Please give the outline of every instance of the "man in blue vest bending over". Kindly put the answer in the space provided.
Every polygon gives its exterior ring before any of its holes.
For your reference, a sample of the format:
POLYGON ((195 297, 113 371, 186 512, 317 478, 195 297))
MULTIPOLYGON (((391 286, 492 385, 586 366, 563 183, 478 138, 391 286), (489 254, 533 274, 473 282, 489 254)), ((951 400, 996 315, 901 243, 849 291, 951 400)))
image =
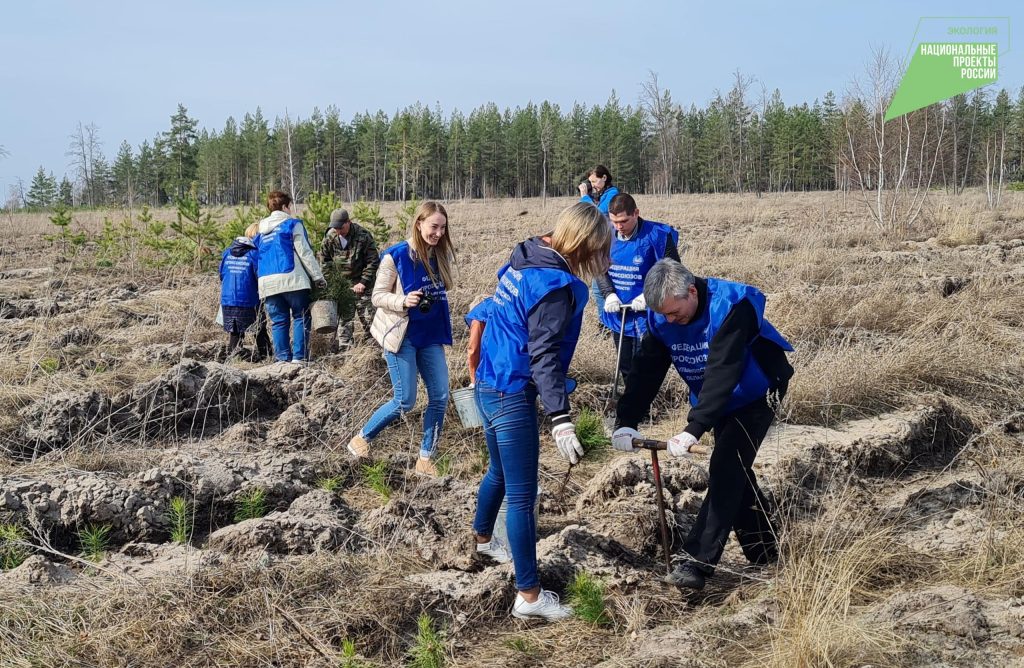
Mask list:
POLYGON ((686 456, 705 432, 713 431, 715 444, 710 460, 708 490, 695 522, 682 545, 684 553, 666 581, 684 588, 701 590, 721 557, 730 531, 734 531, 745 556, 755 564, 769 564, 777 558, 776 538, 767 502, 756 482, 752 465, 775 414, 770 404, 780 401, 794 372, 785 354, 794 349, 764 317, 765 297, 757 288, 720 279, 696 277, 677 261, 666 259, 658 261, 647 275, 644 286, 648 328, 618 404, 614 448, 633 452, 632 439, 642 436, 635 430, 660 388, 669 367, 673 365, 688 386, 691 406, 685 430, 668 441, 668 453, 675 457, 686 456))
POLYGON ((666 257, 679 261, 677 231, 667 224, 643 219, 633 197, 625 193, 619 193, 612 198, 608 208, 610 221, 615 229, 610 255, 610 266, 608 272, 597 279, 598 287, 605 300, 600 317, 602 324, 612 332, 617 351, 621 343, 622 354, 619 359, 619 372, 624 381, 628 375, 632 360, 639 351, 642 338, 646 330, 646 302, 643 292, 644 278, 655 262, 666 257), (628 307, 624 325, 621 310, 628 307))

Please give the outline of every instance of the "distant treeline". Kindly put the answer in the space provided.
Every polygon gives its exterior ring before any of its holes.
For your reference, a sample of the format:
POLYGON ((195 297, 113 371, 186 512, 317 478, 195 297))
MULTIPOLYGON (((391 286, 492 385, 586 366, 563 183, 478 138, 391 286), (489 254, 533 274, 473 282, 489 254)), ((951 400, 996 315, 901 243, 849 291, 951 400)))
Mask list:
MULTIPOLYGON (((19 204, 45 208, 57 202, 78 206, 163 205, 191 190, 207 205, 251 204, 272 188, 291 190, 300 201, 313 192, 336 192, 344 201, 440 198, 571 195, 590 166, 606 164, 619 188, 636 193, 737 192, 855 188, 851 157, 874 152, 872 134, 865 130, 877 117, 878 105, 850 96, 840 103, 831 91, 811 104, 786 105, 778 90, 752 101, 749 81, 738 75, 732 88, 703 107, 682 108, 651 77, 637 106, 623 105, 613 91, 606 104, 587 107, 577 103, 567 110, 548 102, 501 110, 491 102, 465 114, 416 104, 389 115, 383 111, 360 113, 346 121, 334 105, 305 118, 265 118, 259 108, 238 120, 228 118, 221 130, 201 128, 181 104, 170 120, 170 129, 135 148, 123 141, 112 162, 104 154, 97 126, 79 124, 71 136, 68 152, 75 170, 59 182, 42 166, 19 204)), ((933 126, 925 141, 933 142, 936 159, 931 186, 955 190, 984 183, 997 158, 1001 182, 1020 180, 1024 155, 1024 88, 1014 102, 1005 90, 982 89, 923 110, 933 126)), ((899 120, 890 122, 894 134, 901 131, 899 120)), ((901 150, 895 141, 887 150, 901 150)))

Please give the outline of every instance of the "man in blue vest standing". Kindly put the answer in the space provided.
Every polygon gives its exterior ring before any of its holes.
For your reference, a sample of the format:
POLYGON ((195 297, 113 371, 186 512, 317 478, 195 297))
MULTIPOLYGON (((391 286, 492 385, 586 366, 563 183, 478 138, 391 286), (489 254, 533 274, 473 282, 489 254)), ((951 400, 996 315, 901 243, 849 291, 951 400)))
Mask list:
POLYGON ((643 219, 633 197, 625 193, 619 193, 612 198, 608 208, 610 221, 615 229, 610 255, 611 259, 609 271, 597 279, 599 289, 604 298, 604 305, 600 315, 601 322, 613 333, 616 349, 619 349, 621 336, 622 353, 619 359, 619 373, 623 379, 627 378, 634 357, 639 351, 639 344, 646 330, 646 302, 643 291, 644 278, 657 261, 666 257, 679 261, 677 231, 666 224, 643 219), (625 307, 629 312, 625 314, 624 327, 621 311, 625 307))
POLYGON ((730 531, 734 531, 745 556, 755 564, 769 564, 777 558, 776 540, 767 501, 756 482, 752 463, 775 415, 771 404, 782 400, 794 371, 785 354, 793 348, 764 317, 765 297, 757 288, 720 279, 696 277, 677 261, 666 259, 657 262, 648 274, 643 288, 648 307, 647 332, 632 368, 617 408, 617 428, 612 441, 616 450, 633 451, 632 440, 642 436, 635 430, 660 388, 669 367, 673 365, 688 386, 691 406, 685 430, 668 441, 668 455, 685 457, 705 432, 714 431, 715 446, 710 460, 708 490, 695 521, 684 542, 682 560, 666 580, 686 589, 702 589, 721 557, 730 531))

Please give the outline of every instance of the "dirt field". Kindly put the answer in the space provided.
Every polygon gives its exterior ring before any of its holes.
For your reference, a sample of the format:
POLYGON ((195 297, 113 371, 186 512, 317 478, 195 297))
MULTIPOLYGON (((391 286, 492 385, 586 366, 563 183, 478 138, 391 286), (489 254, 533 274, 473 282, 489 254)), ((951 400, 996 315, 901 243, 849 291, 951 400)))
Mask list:
MULTIPOLYGON (((98 269, 92 243, 74 258, 44 237, 52 227, 41 213, 0 219, 0 563, 12 566, 0 574, 0 666, 54 665, 448 666, 847 666, 1022 665, 1024 655, 1024 196, 1009 192, 999 212, 986 211, 982 193, 933 195, 918 228, 899 240, 877 234, 856 198, 836 193, 638 198, 642 216, 677 226, 686 265, 696 273, 752 283, 768 294, 767 316, 796 347, 792 388, 758 459, 758 475, 780 509, 783 556, 775 568, 752 568, 732 541, 718 573, 698 595, 663 585, 650 459, 599 448, 589 453, 559 495, 565 469, 545 431, 541 460, 540 568, 542 584, 563 594, 580 571, 604 585, 602 623, 525 624, 508 616, 514 593, 511 566, 487 567, 472 559, 471 517, 487 453, 479 430, 463 429, 451 404, 440 446, 444 476, 435 482, 412 475, 423 405, 374 441, 374 471, 350 463, 343 445, 390 392, 385 364, 371 339, 344 355, 329 355, 325 338, 314 341, 314 363, 306 369, 220 361, 225 335, 214 322, 220 286, 212 273, 146 266, 142 251, 98 269), (437 632, 434 639, 416 629, 423 614, 437 632)), ((466 387, 464 315, 475 296, 491 291, 495 272, 517 240, 548 230, 568 199, 451 202, 449 226, 459 252, 460 284, 450 294, 456 340, 449 354, 452 388, 466 387)), ((572 372, 580 381, 573 408, 599 409, 613 372, 614 350, 590 307, 572 372)), ((662 464, 674 543, 678 545, 693 520, 707 483, 698 466, 671 460, 662 464)), ((644 433, 666 439, 685 425, 685 386, 671 373, 644 433)), ((105 213, 76 215, 76 225, 96 233, 105 213)))

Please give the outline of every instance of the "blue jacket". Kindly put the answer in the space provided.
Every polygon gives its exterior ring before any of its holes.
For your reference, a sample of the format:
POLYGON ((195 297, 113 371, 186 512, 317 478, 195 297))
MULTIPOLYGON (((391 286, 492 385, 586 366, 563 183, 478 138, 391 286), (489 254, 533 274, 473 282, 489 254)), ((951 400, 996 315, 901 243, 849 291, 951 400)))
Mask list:
POLYGON ((746 299, 753 307, 759 327, 757 337, 746 344, 743 369, 739 381, 733 388, 724 413, 730 413, 764 396, 772 387, 772 383, 757 362, 751 349, 759 339, 766 339, 786 351, 793 351, 792 347, 764 316, 765 296, 758 289, 748 285, 712 278, 707 278, 707 306, 695 321, 685 325, 669 323, 664 316, 652 310, 647 311, 648 331, 667 348, 671 356, 671 362, 688 386, 691 406, 696 406, 704 383, 709 351, 711 342, 734 306, 746 299))
MULTIPOLYGON (((394 261, 399 279, 405 294, 419 290, 432 299, 432 305, 426 313, 421 312, 419 308, 410 308, 406 311, 409 321, 406 331, 406 339, 416 348, 422 348, 432 345, 452 345, 452 328, 446 287, 440 279, 436 283, 432 282, 424 264, 414 259, 412 249, 407 241, 402 241, 383 251, 382 255, 390 255, 394 261)), ((436 260, 431 259, 431 267, 435 276, 439 276, 436 260)))
POLYGON ((476 380, 503 392, 520 392, 532 383, 536 388, 545 411, 552 416, 566 415, 569 409, 568 393, 574 385, 566 376, 581 330, 584 308, 589 296, 588 287, 572 274, 565 260, 539 238, 531 238, 515 247, 508 263, 498 273, 498 285, 491 300, 492 305, 481 345, 481 358, 476 380))
MULTIPOLYGON (((611 264, 607 274, 622 304, 627 305, 642 293, 645 276, 656 262, 665 256, 667 241, 670 236, 674 245, 678 245, 678 232, 670 226, 657 222, 640 219, 631 239, 623 240, 614 235, 610 253, 611 264)), ((627 311, 625 322, 625 335, 631 337, 641 337, 646 330, 646 314, 642 312, 627 311)), ((601 322, 614 332, 618 332, 622 324, 621 313, 607 313, 602 309, 599 314, 601 322)))
POLYGON ((595 205, 606 218, 609 216, 609 205, 612 198, 620 192, 615 186, 610 186, 604 189, 598 198, 591 195, 587 195, 581 196, 580 201, 589 203, 595 205))
POLYGON ((475 307, 469 311, 465 317, 465 322, 467 327, 471 326, 472 321, 487 322, 493 303, 492 299, 489 297, 482 301, 475 307))
POLYGON ((259 304, 258 285, 258 252, 254 243, 244 236, 240 236, 233 241, 230 247, 223 252, 219 270, 221 282, 221 306, 254 307, 259 304))

